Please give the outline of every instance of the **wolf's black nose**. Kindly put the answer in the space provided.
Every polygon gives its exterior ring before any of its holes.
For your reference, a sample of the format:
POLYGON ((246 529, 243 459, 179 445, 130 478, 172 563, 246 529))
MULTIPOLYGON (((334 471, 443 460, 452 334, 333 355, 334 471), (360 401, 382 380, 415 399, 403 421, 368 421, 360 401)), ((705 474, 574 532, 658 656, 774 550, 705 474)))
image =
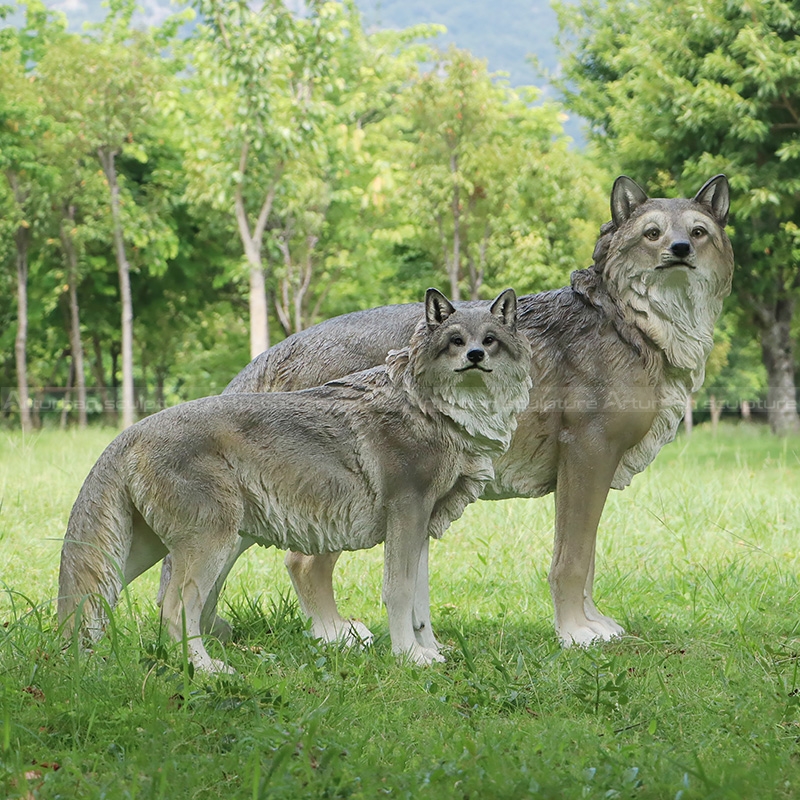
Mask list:
POLYGON ((474 364, 481 362, 485 358, 485 353, 482 349, 476 348, 468 351, 466 355, 468 360, 474 364))
POLYGON ((679 258, 685 258, 691 253, 691 246, 689 242, 685 241, 672 242, 670 249, 673 254, 674 255, 679 258))

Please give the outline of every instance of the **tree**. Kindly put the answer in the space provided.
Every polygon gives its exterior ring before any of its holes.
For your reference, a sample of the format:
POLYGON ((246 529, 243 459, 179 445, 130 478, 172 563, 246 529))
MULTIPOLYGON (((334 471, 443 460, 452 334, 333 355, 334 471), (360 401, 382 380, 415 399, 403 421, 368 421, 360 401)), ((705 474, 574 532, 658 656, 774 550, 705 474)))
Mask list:
POLYGON ((41 206, 46 173, 37 156, 37 143, 44 134, 45 123, 39 111, 35 89, 24 68, 26 53, 21 45, 30 28, 24 27, 20 33, 19 39, 0 52, 0 73, 4 75, 0 97, 0 165, 9 189, 7 200, 8 212, 13 220, 14 257, 17 295, 15 353, 18 401, 22 431, 29 432, 33 426, 30 407, 27 354, 28 328, 28 286, 29 254, 37 206, 41 206))
POLYGON ((446 272, 451 296, 478 299, 484 282, 513 284, 530 292, 559 285, 589 256, 607 205, 602 176, 581 155, 569 151, 563 128, 564 117, 559 105, 538 103, 538 91, 530 86, 512 90, 487 72, 486 63, 452 46, 428 72, 418 77, 405 92, 408 179, 402 181, 401 201, 416 224, 418 245, 446 272))
POLYGON ((256 9, 239 0, 197 0, 196 6, 203 20, 198 26, 191 49, 195 78, 185 125, 189 198, 232 215, 248 267, 251 350, 253 356, 269 347, 267 282, 264 267, 264 237, 282 176, 299 142, 315 131, 314 84, 325 71, 326 42, 337 36, 338 12, 332 3, 309 2, 306 16, 295 16, 278 0, 270 0, 256 9))
POLYGON ((122 426, 127 427, 135 421, 133 337, 133 309, 126 227, 137 214, 133 204, 126 210, 126 191, 121 184, 117 161, 124 152, 146 160, 140 139, 158 115, 157 102, 171 64, 159 56, 159 49, 169 41, 177 23, 173 22, 159 31, 142 32, 131 30, 131 19, 135 9, 134 0, 111 0, 107 19, 97 27, 96 36, 80 38, 72 37, 66 46, 47 53, 40 66, 40 74, 50 87, 54 116, 75 128, 84 153, 91 153, 98 161, 106 179, 112 224, 114 252, 117 264, 121 310, 122 408, 122 426))
POLYGON ((773 432, 783 434, 800 430, 796 406, 792 322, 800 291, 800 104, 800 8, 781 0, 757 3, 740 0, 711 0, 703 4, 684 0, 647 0, 634 6, 620 0, 605 3, 585 2, 579 7, 561 6, 560 15, 566 59, 562 89, 568 105, 591 123, 590 135, 606 158, 646 183, 652 192, 673 194, 685 191, 716 172, 726 172, 734 189, 732 205, 732 240, 737 258, 733 292, 760 338, 763 362, 768 376, 768 414, 773 432))

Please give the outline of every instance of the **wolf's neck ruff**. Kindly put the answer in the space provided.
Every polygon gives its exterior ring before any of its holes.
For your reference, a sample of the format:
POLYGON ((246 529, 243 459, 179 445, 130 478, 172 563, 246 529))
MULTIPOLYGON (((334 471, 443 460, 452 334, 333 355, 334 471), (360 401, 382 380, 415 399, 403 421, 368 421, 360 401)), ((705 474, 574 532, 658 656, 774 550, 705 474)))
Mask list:
POLYGON ((677 272, 673 275, 665 276, 651 269, 632 278, 625 270, 627 266, 625 253, 611 252, 606 267, 605 278, 609 293, 619 304, 626 322, 636 327, 663 352, 668 366, 691 372, 690 391, 696 391, 702 385, 706 361, 713 345, 714 325, 722 309, 722 297, 720 287, 713 285, 713 281, 701 275, 677 272))
POLYGON ((516 429, 516 415, 527 408, 531 383, 528 362, 519 362, 516 375, 496 376, 490 373, 471 383, 462 373, 451 372, 447 381, 440 371, 430 380, 418 356, 419 345, 427 330, 423 319, 406 348, 390 351, 386 361, 388 375, 393 384, 403 389, 411 402, 425 414, 431 416, 440 415, 445 417, 472 437, 475 450, 495 454, 506 450, 516 429))

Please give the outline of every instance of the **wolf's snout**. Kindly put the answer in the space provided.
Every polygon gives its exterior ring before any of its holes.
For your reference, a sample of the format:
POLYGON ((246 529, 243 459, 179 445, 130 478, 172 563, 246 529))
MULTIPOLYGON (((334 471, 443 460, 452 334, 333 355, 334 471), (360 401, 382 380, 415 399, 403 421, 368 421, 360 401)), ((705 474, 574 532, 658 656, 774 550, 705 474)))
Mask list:
POLYGON ((484 360, 485 354, 483 350, 479 348, 475 348, 468 351, 466 355, 467 359, 472 363, 477 364, 484 360))
POLYGON ((670 250, 673 255, 678 258, 685 258, 691 253, 691 246, 689 242, 685 241, 678 241, 671 244, 670 250))

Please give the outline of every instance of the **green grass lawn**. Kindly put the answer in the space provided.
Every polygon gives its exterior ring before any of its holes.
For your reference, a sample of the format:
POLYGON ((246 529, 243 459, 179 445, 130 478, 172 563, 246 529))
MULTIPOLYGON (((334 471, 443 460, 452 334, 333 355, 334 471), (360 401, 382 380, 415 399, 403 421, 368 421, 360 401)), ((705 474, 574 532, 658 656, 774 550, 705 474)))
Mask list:
POLYGON ((432 549, 432 613, 437 636, 448 645, 447 663, 426 668, 403 665, 390 654, 385 613, 380 604, 382 549, 342 556, 336 586, 342 612, 361 618, 377 635, 375 646, 364 652, 322 646, 308 635, 292 596, 280 553, 253 547, 233 570, 222 604, 235 626, 234 642, 210 647, 239 671, 234 677, 190 676, 178 647, 163 639, 155 605, 157 569, 140 578, 122 599, 112 629, 90 656, 64 648, 55 633, 54 605, 60 545, 70 508, 85 475, 113 433, 44 432, 25 439, 15 433, 0 434, 0 798, 474 798, 800 798, 800 440, 779 441, 759 427, 723 427, 716 438, 702 428, 668 446, 628 490, 612 493, 601 524, 596 587, 597 603, 630 631, 620 641, 590 650, 562 651, 556 643, 546 577, 552 546, 552 499, 475 504, 432 549))

